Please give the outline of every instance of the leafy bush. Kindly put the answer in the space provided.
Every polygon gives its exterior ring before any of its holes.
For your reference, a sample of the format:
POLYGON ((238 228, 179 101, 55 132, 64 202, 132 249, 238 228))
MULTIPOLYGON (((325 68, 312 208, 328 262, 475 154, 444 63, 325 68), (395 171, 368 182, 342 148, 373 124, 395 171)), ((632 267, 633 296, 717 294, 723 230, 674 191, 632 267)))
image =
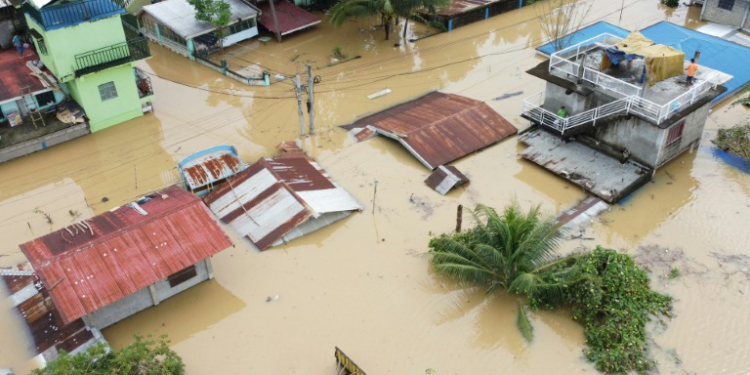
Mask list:
POLYGON ((674 8, 679 6, 679 0, 661 0, 661 3, 669 7, 670 7, 674 8))
POLYGON ((57 360, 49 362, 45 368, 33 370, 29 375, 108 375, 112 374, 121 375, 184 375, 185 371, 182 359, 168 347, 169 342, 166 335, 160 337, 158 341, 152 340, 150 334, 144 342, 142 335, 135 335, 135 342, 127 346, 118 352, 108 351, 104 344, 97 344, 73 356, 62 350, 57 360))
POLYGON ((739 125, 729 128, 723 129, 719 129, 716 140, 714 142, 719 148, 723 150, 744 158, 746 159, 750 159, 750 123, 743 125, 739 125))
POLYGON ((572 282, 560 292, 556 288, 553 294, 541 289, 529 296, 529 303, 533 309, 544 308, 548 309, 566 306, 571 306, 573 313, 573 319, 583 325, 587 345, 586 358, 593 362, 599 371, 614 374, 624 374, 632 372, 644 373, 653 368, 655 361, 650 357, 645 325, 651 320, 651 315, 671 317, 672 297, 650 290, 648 275, 636 265, 629 255, 617 253, 613 250, 597 247, 594 251, 570 258, 549 271, 546 279, 551 283, 557 282, 556 272, 564 269, 569 273, 575 273, 577 281, 572 282))

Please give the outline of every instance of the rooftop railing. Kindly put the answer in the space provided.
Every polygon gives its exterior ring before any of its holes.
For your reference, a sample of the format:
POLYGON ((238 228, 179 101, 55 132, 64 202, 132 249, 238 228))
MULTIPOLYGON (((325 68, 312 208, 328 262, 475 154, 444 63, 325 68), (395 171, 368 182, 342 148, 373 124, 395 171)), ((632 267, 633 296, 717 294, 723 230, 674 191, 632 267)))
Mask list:
POLYGON ((38 9, 26 2, 23 6, 23 10, 27 14, 38 24, 47 31, 76 25, 86 21, 91 21, 119 14, 125 13, 125 4, 124 0, 81 0, 77 1, 60 4, 54 4, 38 9))
POLYGON ((142 37, 121 43, 85 53, 81 54, 75 56, 76 66, 75 76, 78 77, 130 62, 147 58, 151 56, 149 46, 146 38, 142 37))

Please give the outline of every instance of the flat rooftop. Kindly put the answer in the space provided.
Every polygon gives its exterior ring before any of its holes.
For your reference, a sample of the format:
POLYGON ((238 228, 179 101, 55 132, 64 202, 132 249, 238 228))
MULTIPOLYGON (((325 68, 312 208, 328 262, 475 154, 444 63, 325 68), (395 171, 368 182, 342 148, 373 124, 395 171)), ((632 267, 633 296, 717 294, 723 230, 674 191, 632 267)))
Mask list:
POLYGON ((528 146, 521 154, 521 157, 534 163, 565 179, 607 202, 615 203, 629 194, 647 182, 650 171, 647 167, 632 161, 627 161, 623 163, 612 157, 592 149, 585 145, 575 141, 567 142, 541 129, 536 129, 519 136, 519 141, 528 146))

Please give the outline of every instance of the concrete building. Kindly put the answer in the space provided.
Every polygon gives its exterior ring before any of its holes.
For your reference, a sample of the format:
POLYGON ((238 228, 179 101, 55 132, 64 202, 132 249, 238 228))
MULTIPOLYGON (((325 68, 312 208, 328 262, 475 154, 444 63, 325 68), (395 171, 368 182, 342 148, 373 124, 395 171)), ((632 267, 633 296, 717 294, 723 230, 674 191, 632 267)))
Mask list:
POLYGON ((522 116, 537 125, 518 139, 529 148, 520 153, 522 157, 538 164, 609 202, 617 202, 649 180, 655 170, 697 144, 701 136, 713 99, 726 90, 720 84, 732 78, 727 75, 700 65, 692 85, 686 85, 684 71, 688 62, 684 53, 674 48, 655 44, 636 32, 624 39, 608 34, 603 34, 552 54, 548 60, 527 72, 547 81, 545 91, 524 100, 522 116), (563 105, 568 112, 563 118, 557 115, 563 105))
POLYGON ((102 329, 213 277, 210 257, 233 243, 199 198, 179 187, 173 186, 133 202, 43 236, 20 246, 59 314, 61 328, 81 319, 88 329, 102 329))
POLYGON ((713 22, 727 25, 750 32, 750 0, 705 0, 701 12, 700 20, 704 21, 713 22))
POLYGON ((132 21, 128 22, 123 0, 86 0, 75 2, 67 2, 59 0, 28 0, 23 7, 30 35, 43 63, 61 83, 65 83, 70 96, 83 107, 89 120, 91 131, 95 132, 143 115, 145 110, 150 110, 153 93, 148 77, 138 73, 134 67, 134 62, 151 57, 147 39, 140 36, 132 21))

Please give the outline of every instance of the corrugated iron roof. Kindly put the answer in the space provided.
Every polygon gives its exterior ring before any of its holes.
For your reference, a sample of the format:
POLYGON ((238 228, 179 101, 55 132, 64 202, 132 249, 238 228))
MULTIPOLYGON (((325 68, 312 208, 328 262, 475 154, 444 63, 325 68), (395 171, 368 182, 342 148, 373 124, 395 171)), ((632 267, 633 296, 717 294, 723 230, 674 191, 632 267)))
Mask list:
POLYGON ((49 291, 53 301, 63 319, 67 323, 118 300, 216 253, 232 245, 231 241, 212 215, 197 197, 176 186, 172 186, 138 202, 117 208, 79 224, 64 228, 19 246, 49 291), (138 212, 145 211, 147 215, 138 212))
POLYGON ((189 188, 193 190, 215 183, 235 174, 246 168, 244 162, 239 158, 235 149, 233 146, 225 145, 207 149, 191 155, 182 160, 179 164, 183 177, 189 188))
POLYGON ((439 166, 425 181, 426 184, 444 196, 450 190, 463 184, 470 180, 454 166, 439 166))
MULTIPOLYGON (((442 9, 437 9, 436 12, 437 15, 448 16, 452 16, 467 12, 479 8, 484 7, 496 2, 498 2, 501 0, 452 0, 448 8, 442 9)), ((425 11, 421 12, 424 15, 429 15, 429 13, 425 11)))
POLYGON ((343 127, 347 129, 360 129, 369 135, 370 130, 397 140, 421 162, 431 170, 495 143, 517 132, 517 129, 485 103, 458 95, 434 92, 415 100, 392 107, 384 111, 366 117, 343 127))
POLYGON ((238 233, 248 237, 254 245, 263 250, 274 244, 305 234, 346 216, 337 213, 363 209, 358 202, 347 192, 332 181, 322 168, 293 144, 285 143, 278 147, 286 150, 281 157, 261 159, 207 195, 204 200, 211 210, 224 222, 233 227, 238 233), (318 225, 306 225, 301 232, 289 237, 284 236, 304 222, 321 219, 318 225))
MULTIPOLYGON (((31 271, 31 267, 27 262, 16 267, 20 270, 27 270, 31 272, 1 272, 0 276, 10 293, 12 303, 21 316, 33 340, 37 354, 44 354, 48 349, 55 347, 57 351, 65 349, 69 353, 84 345, 96 343, 93 332, 86 328, 82 320, 78 319, 66 324, 53 303, 46 288, 35 273, 31 271)), ((45 356, 47 360, 52 359, 45 356)))
MULTIPOLYGON (((283 0, 274 1, 274 3, 277 20, 281 31, 281 35, 286 35, 315 25, 321 22, 319 18, 313 14, 301 8, 290 2, 283 0)), ((276 32, 275 24, 273 19, 269 1, 258 4, 258 8, 262 11, 257 21, 271 32, 276 32)))

